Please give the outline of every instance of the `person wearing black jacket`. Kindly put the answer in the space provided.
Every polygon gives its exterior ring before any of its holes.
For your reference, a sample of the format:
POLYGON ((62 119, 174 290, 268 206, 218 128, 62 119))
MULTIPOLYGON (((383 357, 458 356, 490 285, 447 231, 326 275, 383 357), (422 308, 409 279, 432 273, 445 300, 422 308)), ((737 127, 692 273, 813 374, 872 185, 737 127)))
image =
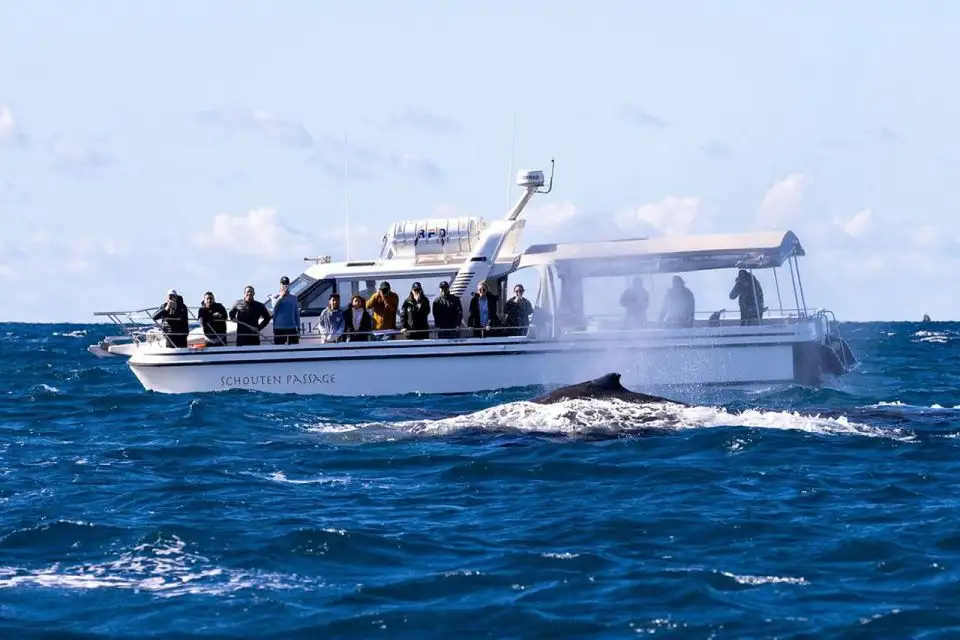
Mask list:
POLYGON ((434 301, 432 307, 435 326, 438 330, 438 339, 455 339, 460 337, 459 329, 463 320, 463 313, 462 304, 459 296, 451 295, 449 291, 449 284, 446 280, 439 284, 440 293, 434 301))
POLYGON ((227 346, 226 328, 227 312, 224 306, 216 301, 213 292, 207 291, 204 295, 204 299, 198 310, 198 318, 205 336, 206 346, 227 346))
POLYGON ((473 328, 473 337, 488 337, 494 335, 495 329, 501 326, 498 310, 499 297, 488 290, 487 281, 481 281, 478 285, 477 292, 473 296, 469 304, 468 327, 473 328))
POLYGON ((271 316, 262 302, 254 300, 255 292, 253 286, 245 286, 243 299, 237 301, 229 313, 229 318, 237 322, 237 346, 260 346, 260 333, 270 322, 271 316))
POLYGON ((186 348, 189 329, 189 325, 187 309, 182 297, 173 289, 169 289, 166 301, 152 317, 154 321, 161 320, 162 326, 168 346, 174 348, 186 348))
POLYGON ((346 342, 361 341, 368 341, 371 339, 372 325, 372 317, 365 307, 366 302, 362 296, 358 295, 354 295, 351 300, 351 305, 349 309, 344 312, 344 333, 341 339, 346 342))
POLYGON ((431 311, 429 298, 423 294, 420 282, 414 282, 410 293, 404 302, 401 308, 402 329, 408 338, 417 340, 429 338, 429 323, 428 318, 431 311))

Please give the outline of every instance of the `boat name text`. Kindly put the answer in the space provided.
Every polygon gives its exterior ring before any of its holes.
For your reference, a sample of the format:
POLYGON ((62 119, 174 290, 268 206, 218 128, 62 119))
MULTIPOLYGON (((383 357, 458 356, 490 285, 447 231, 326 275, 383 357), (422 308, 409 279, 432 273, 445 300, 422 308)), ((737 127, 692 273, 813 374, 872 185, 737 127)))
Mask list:
POLYGON ((264 386, 275 385, 301 385, 336 384, 335 374, 329 373, 322 374, 306 373, 304 374, 270 375, 220 376, 220 382, 222 386, 250 385, 260 385, 264 386))

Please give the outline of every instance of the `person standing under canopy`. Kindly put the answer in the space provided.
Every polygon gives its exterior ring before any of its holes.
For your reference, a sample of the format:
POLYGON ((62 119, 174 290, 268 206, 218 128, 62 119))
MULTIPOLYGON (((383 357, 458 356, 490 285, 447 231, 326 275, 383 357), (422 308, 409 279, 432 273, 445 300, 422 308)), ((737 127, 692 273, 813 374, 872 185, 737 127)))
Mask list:
POLYGON ((665 295, 659 318, 661 323, 665 326, 673 328, 690 328, 694 326, 695 310, 695 298, 693 293, 685 286, 685 282, 681 276, 675 275, 672 281, 672 286, 665 295))
POLYGON ((738 273, 735 283, 729 295, 730 300, 738 299, 741 321, 741 326, 758 324, 764 312, 764 304, 763 291, 757 278, 742 268, 738 273))

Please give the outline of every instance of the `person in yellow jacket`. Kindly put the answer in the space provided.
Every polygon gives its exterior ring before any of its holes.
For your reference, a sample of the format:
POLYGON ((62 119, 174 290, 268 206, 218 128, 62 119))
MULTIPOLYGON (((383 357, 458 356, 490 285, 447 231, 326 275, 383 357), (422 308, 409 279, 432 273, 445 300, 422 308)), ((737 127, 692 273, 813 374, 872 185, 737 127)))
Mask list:
POLYGON ((399 295, 391 291, 389 282, 383 281, 380 285, 378 291, 371 296, 366 303, 366 308, 371 311, 373 331, 388 330, 395 330, 397 321, 397 311, 399 307, 399 295))

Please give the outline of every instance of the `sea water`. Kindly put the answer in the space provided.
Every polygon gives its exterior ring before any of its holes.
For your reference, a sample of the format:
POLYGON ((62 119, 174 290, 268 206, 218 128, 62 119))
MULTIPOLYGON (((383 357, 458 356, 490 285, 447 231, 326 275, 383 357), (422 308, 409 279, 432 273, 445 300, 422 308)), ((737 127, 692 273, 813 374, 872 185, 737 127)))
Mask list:
POLYGON ((461 396, 364 399, 283 396, 240 391, 175 396, 144 392, 122 359, 96 359, 85 350, 112 329, 104 326, 0 324, 0 630, 5 638, 244 637, 254 638, 463 637, 919 638, 960 636, 960 324, 869 323, 840 326, 863 365, 829 387, 731 391, 691 407, 580 400, 547 406, 527 403, 533 389, 461 396))

